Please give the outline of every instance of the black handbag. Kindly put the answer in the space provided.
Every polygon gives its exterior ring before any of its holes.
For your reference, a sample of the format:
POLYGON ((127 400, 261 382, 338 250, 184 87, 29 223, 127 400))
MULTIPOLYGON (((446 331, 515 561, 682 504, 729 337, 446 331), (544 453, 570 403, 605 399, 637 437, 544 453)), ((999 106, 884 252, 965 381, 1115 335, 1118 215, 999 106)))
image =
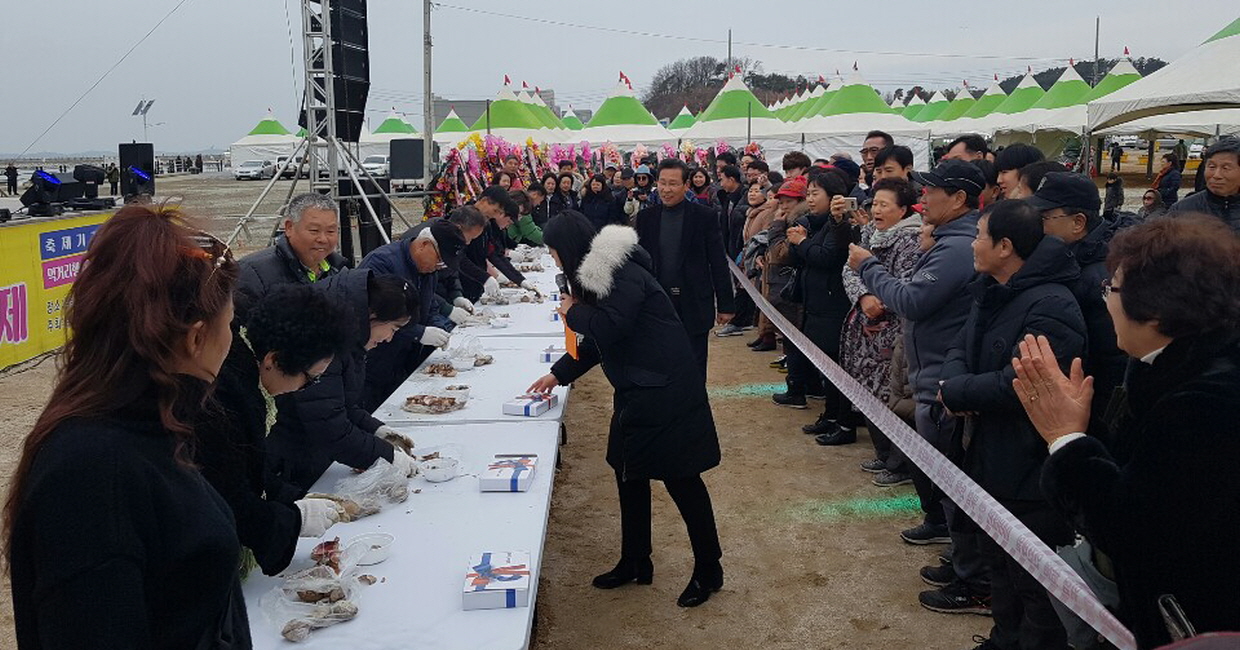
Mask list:
POLYGON ((788 303, 799 304, 803 302, 803 295, 800 270, 792 269, 788 282, 781 289, 779 293, 780 299, 788 303))

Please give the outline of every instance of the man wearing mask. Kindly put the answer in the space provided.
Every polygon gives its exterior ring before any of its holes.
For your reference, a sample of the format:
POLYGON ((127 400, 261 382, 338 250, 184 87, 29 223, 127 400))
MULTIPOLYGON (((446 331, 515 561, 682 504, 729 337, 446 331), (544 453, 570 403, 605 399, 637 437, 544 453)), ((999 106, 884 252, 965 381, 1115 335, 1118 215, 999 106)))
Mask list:
POLYGON ((714 324, 725 325, 732 319, 735 311, 731 275, 728 270, 717 214, 709 208, 685 200, 689 171, 685 163, 676 159, 666 159, 659 164, 657 186, 662 204, 642 210, 636 217, 636 226, 640 244, 651 256, 655 276, 673 303, 689 337, 703 377, 706 376, 709 331, 714 324))
POLYGON ((1094 378, 1094 394, 1092 398, 1090 432, 1106 443, 1111 441, 1105 418, 1112 393, 1123 381, 1129 356, 1118 347, 1115 329, 1100 288, 1112 276, 1106 266, 1108 244, 1115 231, 1115 225, 1101 216, 1098 189, 1087 176, 1070 172, 1051 172, 1044 176, 1039 188, 1026 202, 1040 212, 1045 233, 1057 237, 1066 243, 1080 269, 1080 277, 1068 285, 1076 299, 1085 320, 1088 332, 1088 349, 1083 361, 1085 372, 1094 378))
POLYGON ((1234 230, 1240 233, 1240 139, 1233 137, 1226 137, 1204 150, 1202 157, 1206 187, 1205 190, 1192 194, 1177 202, 1169 209, 1169 216, 1175 217, 1180 214, 1199 213, 1213 215, 1226 223, 1234 230))
POLYGON ((306 193, 294 196, 286 209, 283 234, 277 236, 272 246, 251 254, 239 260, 240 272, 237 287, 235 314, 237 322, 244 322, 251 307, 259 302, 272 288, 284 284, 310 284, 334 275, 346 267, 346 261, 337 251, 340 229, 336 203, 327 196, 319 193, 306 193))
MULTIPOLYGON (((913 179, 923 185, 923 220, 933 228, 934 245, 921 257, 907 281, 901 281, 881 265, 868 250, 850 244, 849 266, 860 274, 866 287, 888 308, 905 319, 904 342, 910 382, 916 395, 915 426, 918 433, 943 454, 953 457, 952 442, 956 421, 938 400, 939 385, 948 348, 962 328, 972 303, 966 288, 975 278, 972 247, 977 231, 979 197, 986 183, 976 165, 949 159, 927 173, 913 172, 913 179)), ((964 516, 923 473, 914 467, 914 482, 925 515, 923 523, 900 533, 906 543, 917 545, 953 543, 951 568, 955 576, 941 589, 923 592, 918 598, 925 607, 942 612, 989 613, 988 579, 975 534, 950 534, 948 520, 964 516)), ((940 567, 925 567, 924 571, 940 572, 940 567)))
MULTIPOLYGON (((451 270, 458 269, 467 240, 460 227, 447 219, 437 218, 419 224, 407 232, 401 239, 374 249, 359 263, 359 268, 372 270, 376 275, 396 275, 407 281, 418 298, 420 322, 410 323, 396 331, 389 343, 381 343, 367 352, 365 391, 362 405, 368 412, 378 408, 435 348, 445 347, 449 341, 451 330, 469 316, 467 308, 447 303, 437 292, 437 270, 442 265, 451 270)), ((473 209, 466 206, 457 211, 473 209)))

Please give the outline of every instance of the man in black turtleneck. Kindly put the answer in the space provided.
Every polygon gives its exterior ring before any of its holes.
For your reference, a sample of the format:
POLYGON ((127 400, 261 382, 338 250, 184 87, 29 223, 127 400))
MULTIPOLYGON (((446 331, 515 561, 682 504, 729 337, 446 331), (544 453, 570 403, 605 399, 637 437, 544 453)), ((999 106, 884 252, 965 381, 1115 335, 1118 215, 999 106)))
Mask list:
POLYGON ((657 188, 662 204, 643 209, 636 217, 636 228, 642 245, 650 255, 655 265, 655 275, 671 299, 689 336, 702 373, 706 376, 707 354, 707 337, 712 325, 729 323, 734 313, 734 299, 717 214, 708 207, 685 201, 686 186, 690 172, 684 162, 669 158, 658 165, 657 188))

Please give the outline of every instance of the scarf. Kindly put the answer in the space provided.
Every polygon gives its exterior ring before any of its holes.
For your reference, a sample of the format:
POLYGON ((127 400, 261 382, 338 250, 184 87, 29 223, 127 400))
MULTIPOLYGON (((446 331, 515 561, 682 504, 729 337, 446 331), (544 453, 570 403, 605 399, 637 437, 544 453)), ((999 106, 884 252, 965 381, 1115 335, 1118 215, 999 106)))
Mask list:
POLYGON ((922 221, 921 215, 916 213, 912 213, 887 229, 883 230, 875 229, 870 236, 869 244, 871 248, 881 248, 887 246, 894 237, 898 235, 901 230, 912 228, 920 228, 922 221))

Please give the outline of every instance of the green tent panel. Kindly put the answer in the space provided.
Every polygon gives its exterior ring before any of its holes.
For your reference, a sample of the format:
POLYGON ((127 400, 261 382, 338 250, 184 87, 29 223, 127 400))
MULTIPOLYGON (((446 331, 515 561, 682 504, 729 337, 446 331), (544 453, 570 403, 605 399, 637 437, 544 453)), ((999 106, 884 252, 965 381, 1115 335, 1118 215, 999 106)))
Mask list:
POLYGON ((488 129, 522 129, 537 130, 546 127, 530 109, 528 105, 518 100, 517 96, 505 86, 489 106, 489 127, 488 123, 488 111, 484 111, 481 115, 469 129, 473 131, 484 131, 488 129))
POLYGON ((392 115, 383 121, 373 132, 373 134, 416 134, 417 130, 405 120, 396 115, 392 115))
POLYGON ((686 129, 696 123, 696 118, 688 108, 684 106, 679 114, 678 113, 668 126, 668 130, 681 130, 686 129))
POLYGON ((815 115, 825 116, 861 113, 893 113, 892 109, 877 93, 874 88, 864 81, 858 73, 853 73, 846 85, 841 86, 815 115))
POLYGON ((905 105, 901 114, 907 119, 915 121, 915 119, 926 106, 925 102, 919 97, 921 96, 914 95, 912 99, 905 105))
POLYGON ((576 131, 584 129, 584 125, 570 107, 570 108, 561 121, 567 129, 576 131))
POLYGON ((441 133, 447 133, 466 132, 470 131, 468 125, 463 122, 453 108, 452 108, 441 124, 437 127, 436 132, 441 133))
POLYGON ((1064 71, 1060 77, 1044 95, 1029 108, 1036 109, 1054 109, 1081 104, 1092 89, 1080 76, 1070 64, 1064 71))
POLYGON ((744 118, 751 117, 756 119, 763 118, 775 119, 774 115, 752 93, 739 75, 733 75, 726 83, 709 105, 697 117, 697 121, 706 122, 723 119, 744 118))
POLYGON ((1116 91, 1140 79, 1141 75, 1128 59, 1123 59, 1116 64, 1098 84, 1087 95, 1082 103, 1087 103, 1116 91))
POLYGON ((1015 88, 1001 104, 994 109, 993 113, 1006 114, 1012 114, 1028 110, 1046 93, 1033 77, 1032 73, 1027 73, 1015 88))
POLYGON ((1233 36, 1240 35, 1240 18, 1237 19, 1204 42, 1207 43, 1229 37, 1233 36))
POLYGON ((927 122, 935 119, 946 110, 950 103, 941 91, 936 91, 924 108, 912 120, 918 122, 927 122))
POLYGON ((964 113, 960 117, 968 119, 973 119, 983 117, 991 113, 1006 100, 1007 95, 996 81, 990 86, 982 97, 978 98, 974 104, 964 113))
POLYGON ((622 83, 614 90, 612 95, 600 106, 586 126, 591 127, 622 125, 659 125, 658 121, 641 103, 634 95, 632 90, 622 83))
POLYGON ((270 112, 247 134, 250 135, 289 135, 290 133, 270 112))
POLYGON ((961 117, 975 105, 977 100, 975 100, 966 85, 960 91, 958 95, 938 117, 938 121, 949 121, 957 119, 961 117))

